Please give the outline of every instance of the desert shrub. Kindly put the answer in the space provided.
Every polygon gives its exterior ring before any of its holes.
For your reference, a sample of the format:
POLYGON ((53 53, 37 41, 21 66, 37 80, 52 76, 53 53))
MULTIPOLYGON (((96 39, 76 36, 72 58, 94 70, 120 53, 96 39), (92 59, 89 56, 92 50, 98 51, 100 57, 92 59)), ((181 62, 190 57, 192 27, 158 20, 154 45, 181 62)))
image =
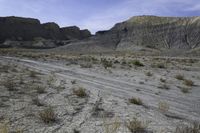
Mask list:
POLYGON ((164 84, 163 84, 159 86, 158 87, 158 88, 166 90, 169 90, 170 89, 168 85, 164 84))
POLYGON ((129 102, 136 105, 143 105, 143 103, 141 99, 139 98, 133 98, 129 99, 129 102))
POLYGON ((80 133, 80 131, 76 129, 73 129, 73 133, 80 133))
POLYGON ((55 88, 59 93, 60 90, 64 90, 65 88, 66 81, 62 80, 61 80, 59 85, 55 86, 55 88))
POLYGON ((179 80, 184 80, 184 76, 180 74, 178 74, 174 77, 179 80))
POLYGON ((194 124, 188 125, 183 125, 177 126, 175 133, 200 133, 200 124, 196 122, 192 123, 194 124))
POLYGON ((117 133, 117 132, 120 127, 121 123, 120 124, 119 120, 116 119, 113 123, 110 123, 108 124, 104 122, 105 133, 117 133))
POLYGON ((138 60, 133 60, 128 63, 131 64, 132 64, 136 66, 140 66, 140 67, 144 66, 144 64, 138 60))
POLYGON ((19 78, 19 84, 24 84, 24 80, 22 75, 20 75, 19 78))
POLYGON ((56 82, 56 79, 54 74, 53 74, 49 75, 49 76, 47 80, 47 84, 51 87, 54 87, 54 83, 56 82))
POLYGON ((129 130, 131 133, 141 133, 146 132, 148 125, 147 123, 141 121, 136 118, 131 119, 133 120, 127 122, 126 125, 126 126, 129 130))
POLYGON ((112 63, 117 64, 121 63, 117 60, 116 60, 112 63))
POLYGON ((97 100, 92 109, 91 117, 92 116, 98 118, 96 117, 101 118, 111 118, 115 115, 114 114, 113 112, 106 111, 102 106, 102 98, 98 99, 100 100, 97 100))
POLYGON ((161 112, 167 112, 169 109, 170 108, 168 103, 163 101, 161 101, 160 103, 159 101, 158 107, 161 112))
POLYGON ((149 76, 153 76, 153 74, 149 71, 145 73, 145 75, 151 77, 149 76))
POLYGON ((44 105, 38 98, 38 97, 32 99, 33 104, 37 105, 38 106, 44 106, 44 105))
POLYGON ((90 63, 83 63, 79 65, 81 66, 79 67, 84 68, 92 68, 92 64, 90 63))
POLYGON ((162 78, 160 78, 160 81, 164 83, 166 82, 166 80, 162 78))
POLYGON ((0 123, 0 133, 22 133, 24 132, 20 129, 15 129, 11 131, 11 128, 8 122, 3 122, 5 123, 0 123))
POLYGON ((9 133, 8 125, 4 123, 5 124, 1 124, 0 122, 0 133, 9 133))
POLYGON ((32 78, 36 78, 38 73, 34 71, 30 71, 29 76, 32 78))
POLYGON ((8 73, 9 72, 9 68, 11 68, 7 65, 1 65, 0 68, 0 72, 3 72, 8 73))
MULTIPOLYGON (((121 65, 127 65, 127 61, 124 59, 121 60, 121 65)), ((129 64, 131 64, 130 61, 129 64)))
POLYGON ((10 132, 13 133, 23 133, 23 130, 21 129, 15 129, 17 130, 10 132))
POLYGON ((76 80, 72 80, 71 82, 72 84, 76 84, 76 80))
POLYGON ((183 87, 179 89, 184 93, 189 93, 189 88, 183 87))
POLYGON ((191 80, 189 80, 185 79, 183 83, 187 86, 193 86, 194 84, 195 83, 191 80))
POLYGON ((52 107, 49 107, 43 110, 44 111, 39 112, 39 116, 43 122, 48 124, 49 123, 55 122, 56 120, 56 113, 55 115, 54 111, 52 107))
POLYGON ((77 88, 73 88, 73 94, 81 98, 87 97, 87 95, 86 91, 83 87, 79 87, 77 88))
POLYGON ((35 89, 37 92, 37 93, 41 94, 46 93, 45 88, 44 86, 36 86, 35 89))
POLYGON ((7 78, 3 81, 3 85, 9 90, 7 91, 14 91, 16 90, 15 86, 16 88, 16 85, 14 81, 12 80, 15 80, 11 78, 7 78))
POLYGON ((106 69, 113 66, 113 65, 112 61, 108 61, 107 59, 103 58, 101 58, 101 63, 105 69, 106 69))
POLYGON ((165 63, 160 63, 156 64, 156 67, 162 69, 166 68, 167 67, 163 64, 165 63))

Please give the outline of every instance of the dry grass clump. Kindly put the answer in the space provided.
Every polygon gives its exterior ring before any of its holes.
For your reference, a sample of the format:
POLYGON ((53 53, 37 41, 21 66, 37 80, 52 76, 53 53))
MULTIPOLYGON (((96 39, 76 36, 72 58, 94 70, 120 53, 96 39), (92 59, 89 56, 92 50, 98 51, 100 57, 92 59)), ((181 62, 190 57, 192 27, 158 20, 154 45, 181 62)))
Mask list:
POLYGON ((44 106, 44 105, 38 98, 38 97, 32 99, 33 104, 37 105, 38 106, 44 106))
POLYGON ((141 67, 145 65, 144 64, 138 60, 132 60, 134 61, 130 61, 129 64, 133 64, 133 65, 141 67))
POLYGON ((30 71, 29 76, 32 78, 36 78, 38 73, 35 71, 30 71))
POLYGON ((104 121, 105 133, 117 133, 117 132, 119 129, 121 124, 117 118, 113 123, 109 124, 108 124, 105 122, 104 121))
POLYGON ((11 128, 8 122, 3 122, 5 123, 0 123, 0 133, 22 133, 24 132, 20 129, 15 129, 11 131, 10 130, 11 128))
POLYGON ((5 124, 1 124, 0 122, 0 133, 9 133, 9 130, 7 124, 3 123, 5 124))
POLYGON ((159 86, 158 87, 158 88, 166 90, 169 90, 170 88, 167 84, 163 84, 159 86))
POLYGON ((72 84, 76 84, 76 80, 72 80, 71 82, 72 84))
POLYGON ((7 91, 15 91, 16 90, 15 86, 16 86, 15 82, 12 80, 15 80, 11 78, 10 80, 10 78, 6 78, 3 82, 2 84, 9 90, 7 91))
POLYGON ((102 106, 102 98, 98 99, 100 100, 97 100, 92 109, 91 117, 92 116, 98 118, 111 118, 115 115, 114 114, 113 112, 106 111, 102 106))
POLYGON ((56 113, 55 115, 54 111, 52 107, 49 107, 43 110, 44 111, 39 112, 39 116, 43 122, 48 124, 56 121, 56 113))
POLYGON ((165 83, 166 81, 166 79, 160 78, 160 82, 165 83))
POLYGON ((76 129, 73 129, 73 133, 80 133, 80 131, 76 129))
POLYGON ((158 107, 161 112, 167 112, 168 111, 170 107, 168 103, 163 101, 161 102, 159 102, 158 107))
POLYGON ((143 105, 143 103, 141 99, 139 98, 133 98, 129 99, 129 102, 136 105, 143 105))
POLYGON ((145 75, 150 77, 153 76, 153 73, 152 73, 149 71, 145 73, 145 75))
POLYGON ((83 63, 79 65, 81 66, 79 67, 84 68, 92 68, 92 64, 90 63, 83 63))
POLYGON ((112 61, 108 61, 107 59, 103 58, 101 58, 101 63, 106 70, 107 68, 111 67, 109 68, 113 67, 113 65, 112 61))
POLYGON ((3 73, 3 72, 8 73, 9 72, 9 68, 11 68, 7 65, 3 65, 1 64, 0 68, 0 72, 3 73))
POLYGON ((42 94, 46 93, 45 88, 44 86, 36 86, 35 89, 37 92, 37 93, 42 94))
POLYGON ((47 80, 47 84, 51 87, 54 87, 54 83, 56 82, 56 78, 54 77, 57 77, 53 74, 49 75, 49 76, 47 80))
POLYGON ((177 127, 175 133, 200 133, 200 124, 196 122, 192 123, 194 124, 187 126, 189 125, 182 125, 177 127))
POLYGON ((143 133, 147 132, 146 129, 147 131, 148 124, 137 119, 138 118, 133 118, 132 120, 126 123, 126 127, 128 128, 131 133, 142 133, 145 132, 143 133))
POLYGON ((184 76, 180 74, 178 74, 174 77, 179 80, 184 80, 184 76))
POLYGON ((189 90, 191 89, 184 87, 180 88, 180 90, 184 93, 189 93, 189 90))
POLYGON ((120 60, 119 62, 117 59, 112 63, 116 64, 120 64, 120 60))
POLYGON ((87 97, 87 95, 86 91, 83 87, 79 87, 77 88, 73 88, 73 94, 81 98, 87 97))
POLYGON ((189 80, 185 79, 183 83, 187 86, 194 86, 194 82, 191 80, 189 80))
POLYGON ((164 63, 158 63, 156 64, 155 64, 150 65, 154 68, 158 68, 162 69, 166 68, 166 67, 164 63))

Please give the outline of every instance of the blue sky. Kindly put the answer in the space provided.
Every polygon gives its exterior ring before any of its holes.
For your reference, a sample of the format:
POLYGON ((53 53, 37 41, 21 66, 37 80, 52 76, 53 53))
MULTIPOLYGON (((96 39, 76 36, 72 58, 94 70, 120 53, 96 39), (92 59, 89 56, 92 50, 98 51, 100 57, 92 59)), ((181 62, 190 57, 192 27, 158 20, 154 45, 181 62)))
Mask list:
POLYGON ((147 15, 170 16, 200 16, 200 0, 0 0, 0 16, 17 16, 38 18, 42 23, 47 22, 54 22, 58 23, 61 27, 66 26, 76 25, 83 29, 87 28, 94 33, 99 30, 106 30, 112 27, 116 23, 126 20, 132 16, 141 15, 147 15))

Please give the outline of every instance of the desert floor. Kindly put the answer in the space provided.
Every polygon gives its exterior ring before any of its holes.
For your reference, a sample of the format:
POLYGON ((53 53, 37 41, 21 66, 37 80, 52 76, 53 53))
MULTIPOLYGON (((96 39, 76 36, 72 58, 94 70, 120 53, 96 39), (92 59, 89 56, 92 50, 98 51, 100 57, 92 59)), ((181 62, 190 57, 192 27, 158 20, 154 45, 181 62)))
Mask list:
POLYGON ((18 56, 1 54, 0 59, 0 124, 0 132, 11 131, 9 132, 37 133, 125 133, 133 132, 141 129, 140 133, 178 133, 178 128, 183 128, 187 125, 200 122, 200 58, 178 57, 121 55, 93 55, 66 55, 44 54, 35 56, 22 53, 18 56))

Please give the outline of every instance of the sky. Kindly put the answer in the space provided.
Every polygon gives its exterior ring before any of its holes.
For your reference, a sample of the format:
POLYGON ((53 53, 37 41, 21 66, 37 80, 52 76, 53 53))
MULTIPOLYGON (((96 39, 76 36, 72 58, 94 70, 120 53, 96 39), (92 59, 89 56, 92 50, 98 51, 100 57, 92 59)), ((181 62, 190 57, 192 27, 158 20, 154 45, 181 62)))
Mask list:
POLYGON ((40 23, 51 22, 55 22, 61 26, 61 27, 70 26, 76 25, 82 29, 89 29, 93 33, 100 30, 107 30, 114 26, 114 24, 124 21, 128 19, 133 16, 144 15, 169 16, 200 16, 200 0, 0 0, 0 16, 15 16, 37 18, 42 22, 40 23))

